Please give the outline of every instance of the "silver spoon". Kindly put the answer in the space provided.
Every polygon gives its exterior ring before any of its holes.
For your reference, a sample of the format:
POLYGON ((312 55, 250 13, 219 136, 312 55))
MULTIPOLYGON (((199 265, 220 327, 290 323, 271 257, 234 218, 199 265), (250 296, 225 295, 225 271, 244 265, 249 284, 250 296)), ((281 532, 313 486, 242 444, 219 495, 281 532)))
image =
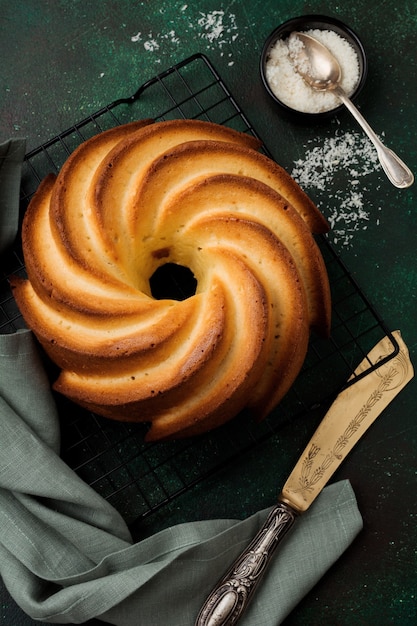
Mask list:
POLYGON ((340 86, 342 72, 339 63, 326 46, 313 37, 305 33, 295 31, 290 34, 289 41, 290 55, 296 70, 308 85, 319 91, 332 91, 343 103, 352 114, 375 146, 381 164, 388 178, 395 187, 404 188, 411 186, 414 181, 413 173, 393 151, 386 148, 340 86))

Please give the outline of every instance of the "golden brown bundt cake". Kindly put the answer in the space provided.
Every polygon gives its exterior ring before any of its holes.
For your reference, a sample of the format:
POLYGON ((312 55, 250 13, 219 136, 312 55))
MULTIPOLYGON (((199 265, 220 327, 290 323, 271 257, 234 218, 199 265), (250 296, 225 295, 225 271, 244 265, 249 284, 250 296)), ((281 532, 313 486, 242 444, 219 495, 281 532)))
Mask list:
POLYGON ((330 292, 325 266, 312 232, 325 232, 328 225, 313 203, 283 169, 258 151, 260 144, 253 137, 213 123, 191 120, 178 120, 156 123, 146 120, 106 131, 82 144, 68 159, 57 177, 50 175, 42 182, 25 215, 22 236, 28 280, 14 278, 12 284, 16 300, 29 327, 61 371, 54 389, 85 407, 111 419, 149 422, 148 440, 196 435, 222 424, 248 406, 260 418, 277 405, 297 377, 305 357, 311 327, 327 335, 330 323, 330 292), (196 278, 196 292, 182 300, 154 297, 150 281, 156 270, 168 263, 188 268, 196 278))

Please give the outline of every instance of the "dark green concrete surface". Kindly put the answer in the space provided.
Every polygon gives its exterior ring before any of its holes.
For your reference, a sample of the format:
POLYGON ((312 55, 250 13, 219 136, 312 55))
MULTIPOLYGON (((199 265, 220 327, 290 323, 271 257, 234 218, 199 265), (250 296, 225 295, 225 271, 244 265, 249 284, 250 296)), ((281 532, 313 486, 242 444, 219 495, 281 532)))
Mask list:
MULTIPOLYGON (((316 12, 343 19, 360 35, 369 57, 369 76, 357 103, 369 122, 417 173, 417 80, 417 3, 413 0, 355 0, 332 2, 289 0, 220 0, 140 2, 136 0, 0 0, 0 142, 14 136, 25 136, 30 150, 116 98, 129 95, 144 81, 196 51, 207 54, 277 161, 293 174, 298 160, 305 169, 312 161, 312 148, 321 149, 336 136, 339 146, 350 136, 354 147, 361 147, 361 133, 348 113, 318 125, 305 125, 283 118, 264 92, 258 72, 259 56, 264 39, 277 24, 293 16, 316 12)), ((353 545, 286 621, 286 626, 327 624, 349 626, 374 624, 408 626, 417 623, 417 523, 416 400, 417 381, 413 381, 378 421, 335 477, 351 479, 364 520, 364 529, 353 545)), ((334 175, 321 173, 322 189, 307 181, 305 188, 334 226, 330 239, 346 264, 389 327, 401 330, 413 360, 417 362, 417 265, 416 261, 417 213, 416 185, 408 190, 395 190, 375 164, 370 165, 367 175, 352 171, 364 166, 351 159, 334 175)), ((246 459, 235 471, 216 476, 142 524, 143 535, 177 522, 204 517, 242 517, 272 503, 295 458, 282 450, 294 450, 295 433, 289 426, 279 440, 266 445, 262 452, 246 459)), ((22 626, 33 622, 16 609, 3 587, 0 594, 0 622, 8 626, 22 626)))

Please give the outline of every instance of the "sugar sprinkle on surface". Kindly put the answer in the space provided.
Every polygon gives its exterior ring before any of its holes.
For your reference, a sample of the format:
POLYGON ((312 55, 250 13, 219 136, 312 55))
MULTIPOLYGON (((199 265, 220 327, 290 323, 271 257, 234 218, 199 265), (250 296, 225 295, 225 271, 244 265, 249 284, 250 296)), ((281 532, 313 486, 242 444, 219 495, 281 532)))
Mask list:
POLYGON ((304 157, 294 162, 294 166, 291 174, 304 190, 314 196, 317 205, 328 220, 331 228, 329 235, 334 244, 350 247, 357 232, 366 230, 372 222, 378 225, 381 206, 374 206, 375 194, 366 186, 366 179, 369 174, 381 169, 375 149, 370 141, 362 132, 336 132, 334 136, 323 139, 319 137, 309 140, 304 157))

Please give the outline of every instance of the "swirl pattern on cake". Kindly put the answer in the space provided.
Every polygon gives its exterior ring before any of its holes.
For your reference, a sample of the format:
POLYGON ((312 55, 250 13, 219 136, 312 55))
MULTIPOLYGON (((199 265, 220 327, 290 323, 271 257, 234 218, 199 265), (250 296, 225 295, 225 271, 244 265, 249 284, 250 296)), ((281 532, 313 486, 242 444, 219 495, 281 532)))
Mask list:
POLYGON ((78 404, 111 419, 149 422, 148 440, 192 436, 221 425, 247 407, 261 419, 277 405, 293 383, 305 359, 311 327, 327 335, 330 322, 330 292, 325 266, 312 232, 326 232, 328 225, 316 207, 283 169, 258 151, 261 144, 251 136, 207 121, 177 120, 154 123, 147 120, 110 129, 84 142, 68 159, 57 176, 48 175, 34 196, 23 220, 22 239, 28 279, 13 278, 14 294, 26 322, 61 372, 53 387, 78 404), (157 268, 169 263, 189 268, 196 278, 196 292, 185 300, 155 299, 149 283, 157 268))

